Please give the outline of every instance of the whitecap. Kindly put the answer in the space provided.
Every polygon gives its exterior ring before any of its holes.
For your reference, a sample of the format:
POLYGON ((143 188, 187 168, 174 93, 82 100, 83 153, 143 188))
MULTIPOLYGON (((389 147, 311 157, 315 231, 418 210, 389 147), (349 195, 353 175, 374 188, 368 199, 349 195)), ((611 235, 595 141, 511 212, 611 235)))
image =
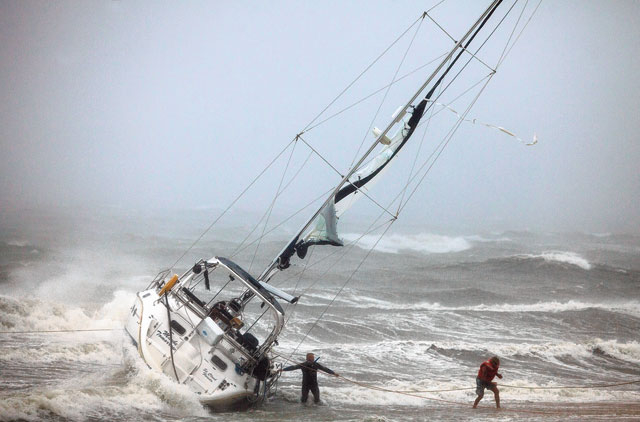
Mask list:
POLYGON ((532 259, 542 259, 548 262, 555 262, 564 263, 576 266, 585 270, 589 270, 593 267, 590 262, 581 256, 573 252, 559 251, 546 251, 540 254, 533 254, 515 255, 519 258, 532 259))
POLYGON ((426 233, 413 234, 409 235, 397 234, 386 236, 381 239, 378 235, 363 235, 352 233, 348 233, 343 235, 344 240, 351 242, 359 239, 357 245, 364 249, 369 249, 373 248, 379 252, 392 253, 398 253, 404 250, 414 251, 424 253, 433 253, 438 254, 459 252, 470 249, 472 245, 465 237, 459 236, 455 237, 426 233))

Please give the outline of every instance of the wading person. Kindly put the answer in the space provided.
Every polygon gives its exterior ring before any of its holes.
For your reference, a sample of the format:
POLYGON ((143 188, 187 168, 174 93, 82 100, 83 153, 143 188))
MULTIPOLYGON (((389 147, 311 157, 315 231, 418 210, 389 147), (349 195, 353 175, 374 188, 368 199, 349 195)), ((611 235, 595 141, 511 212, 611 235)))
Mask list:
POLYGON ((301 397, 301 402, 306 404, 308 397, 309 391, 311 391, 314 397, 314 403, 320 403, 320 396, 317 378, 317 372, 320 370, 334 376, 338 376, 339 375, 330 369, 325 367, 317 362, 313 353, 307 353, 306 357, 306 361, 299 364, 286 367, 281 370, 284 371, 291 371, 301 369, 303 374, 301 397))
POLYGON ((492 382, 495 376, 502 379, 502 375, 498 372, 500 361, 497 356, 493 356, 488 360, 482 363, 479 370, 476 380, 476 391, 477 397, 472 407, 476 409, 478 404, 484 396, 484 390, 487 389, 491 390, 494 394, 497 408, 500 408, 500 402, 499 391, 495 382, 492 382))

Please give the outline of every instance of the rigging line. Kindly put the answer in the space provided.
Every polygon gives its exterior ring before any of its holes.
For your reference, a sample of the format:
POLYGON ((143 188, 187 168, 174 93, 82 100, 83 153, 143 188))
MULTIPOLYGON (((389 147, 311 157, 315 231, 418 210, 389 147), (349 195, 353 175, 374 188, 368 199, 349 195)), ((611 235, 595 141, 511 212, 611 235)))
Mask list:
MULTIPOLYGON (((404 206, 402 203, 406 192, 411 184, 418 176, 422 170, 430 161, 434 155, 442 145, 447 136, 446 134, 443 139, 431 153, 417 171, 416 174, 410 177, 405 185, 398 195, 391 201, 390 205, 396 202, 401 195, 402 197, 398 207, 397 214, 398 216, 404 206)), ((480 80, 456 97, 452 101, 453 103, 484 81, 494 74, 491 73, 480 80)), ((430 106, 430 111, 432 114, 423 122, 416 127, 423 125, 428 125, 432 118, 439 114, 443 109, 433 112, 434 108, 430 106)), ((436 97, 436 101, 442 94, 441 90, 436 97)), ((423 137, 426 136, 426 128, 423 137)), ((428 100, 433 103, 434 100, 428 100)), ((409 199, 404 204, 408 203, 409 199)))
POLYGON ((398 65, 389 85, 371 121, 368 128, 365 133, 359 146, 357 151, 352 160, 350 167, 351 168, 358 157, 361 149, 377 118, 381 109, 384 104, 393 84, 396 79, 413 44, 417 35, 420 31, 423 20, 421 20, 399 64, 398 65))
POLYGON ((0 331, 0 334, 29 334, 50 333, 61 333, 84 332, 89 332, 112 331, 121 331, 125 328, 98 328, 96 329, 76 329, 54 330, 41 330, 19 331, 0 331))
POLYGON ((396 220, 397 219, 393 219, 388 221, 388 225, 383 232, 378 238, 357 266, 351 273, 345 282, 341 287, 333 298, 325 308, 313 324, 309 329, 303 338, 298 344, 295 349, 295 352, 306 339, 310 333, 315 327, 319 321, 324 315, 329 308, 340 294, 353 278, 356 272, 358 272, 360 268, 377 245, 396 220))
POLYGON ((256 246, 248 271, 250 273, 252 267, 261 244, 264 233, 267 227, 272 211, 279 196, 281 188, 290 164, 297 145, 296 141, 291 149, 291 152, 284 170, 277 189, 273 199, 268 209, 268 213, 263 227, 262 233, 256 246))
POLYGON ((299 134, 298 138, 306 145, 320 158, 333 170, 342 178, 345 176, 336 168, 321 154, 310 144, 303 138, 299 134))
MULTIPOLYGON (((491 38, 497 29, 498 29, 509 14, 515 5, 515 2, 505 14, 502 18, 496 25, 482 43, 475 51, 472 56, 477 55, 480 51, 491 38)), ((443 89, 440 95, 436 97, 433 101, 437 101, 440 97, 468 66, 473 58, 473 57, 466 62, 450 81, 443 89)), ((495 70, 492 69, 492 74, 495 74, 495 70)), ((441 76, 442 80, 446 74, 441 76)), ((493 13, 496 9, 491 12, 493 13)), ((485 19, 485 23, 487 22, 485 19)), ((460 57, 460 55, 457 56, 460 57)))
MULTIPOLYGON (((255 231, 262 222, 267 216, 268 210, 265 211, 259 221, 255 224, 251 230, 234 250, 230 256, 231 258, 235 256, 248 239, 255 231)), ((305 166, 313 153, 314 152, 310 151, 306 158, 297 171, 291 178, 278 195, 278 197, 283 194, 295 179, 305 166)))
MULTIPOLYGON (((463 119, 463 121, 468 123, 481 125, 493 129, 498 130, 514 138, 526 146, 532 146, 538 143, 537 138, 535 134, 532 142, 527 142, 522 139, 518 136, 512 132, 500 126, 498 126, 478 120, 476 117, 472 119, 463 119)), ((436 103, 434 104, 448 110, 454 114, 459 118, 461 117, 459 113, 454 109, 448 105, 441 103, 436 103)))
POLYGON ((401 212, 408 203, 418 188, 424 180, 424 179, 440 156, 464 120, 464 118, 468 113, 490 81, 491 77, 487 79, 484 85, 460 117, 449 132, 443 139, 421 168, 420 172, 428 163, 433 156, 433 159, 407 199, 401 209, 401 212))
POLYGON ((459 42, 445 30, 438 22, 427 13, 426 12, 426 16, 444 33, 455 43, 459 42))
POLYGON ((518 18, 515 24, 514 25, 510 35, 498 60, 496 64, 499 65, 502 60, 514 34, 520 22, 529 3, 529 0, 526 0, 518 18))
MULTIPOLYGON (((467 67, 473 59, 473 57, 466 61, 466 62, 443 89, 442 89, 441 93, 432 101, 436 102, 442 95, 460 75, 467 67)), ((475 51, 474 55, 476 55, 484 46, 486 44, 514 7, 515 3, 511 7, 498 23, 495 27, 482 43, 475 51)), ((492 73, 489 75, 495 74, 495 70, 492 70, 492 73)), ((441 76, 442 80, 446 75, 446 74, 441 76)), ((428 107, 432 107, 433 104, 428 107)))
MULTIPOLYGON (((366 231, 362 234, 354 241, 349 244, 348 249, 344 249, 336 261, 336 263, 341 261, 359 242, 363 237, 371 233, 376 231, 385 225, 390 221, 395 221, 393 220, 386 220, 386 221, 372 229, 366 231)), ((323 273, 316 278, 316 280, 307 287, 303 291, 299 296, 301 297, 307 294, 307 292, 319 282, 329 272, 331 268, 327 268, 323 273)), ((374 223, 380 219, 384 213, 381 213, 374 223)), ((371 228, 372 224, 369 228, 371 228)))
POLYGON ((255 183, 280 157, 289 147, 295 140, 297 138, 293 138, 276 156, 250 183, 231 203, 206 229, 187 249, 175 262, 169 269, 170 272, 177 264, 211 229, 235 204, 255 183))
MULTIPOLYGON (((408 186, 413 175, 414 170, 424 143, 429 125, 434 114, 435 108, 431 107, 429 111, 430 115, 425 122, 426 125, 413 161, 405 187, 408 186)), ((406 188, 403 188, 401 192, 402 192, 402 196, 399 201, 398 205, 398 209, 396 211, 396 217, 399 213, 406 192, 406 188)), ((437 96, 441 95, 442 89, 441 84, 438 89, 439 89, 437 96)))
MULTIPOLYGON (((455 134, 463 121, 459 118, 458 120, 450 132, 447 136, 445 136, 446 141, 424 173, 403 205, 401 211, 406 207, 406 205, 410 200, 415 193, 417 189, 422 183, 424 179, 440 156, 455 134)), ((489 77, 485 84, 475 97, 467 108, 463 113, 462 117, 465 117, 469 112, 490 81, 492 80, 489 77)))
MULTIPOLYGON (((460 94, 454 98, 449 102, 450 105, 454 103, 473 89, 485 81, 485 79, 489 78, 492 74, 493 73, 489 73, 460 94)), ((430 119, 436 116, 444 110, 442 109, 439 110, 433 113, 434 114, 428 118, 430 119)), ((428 120, 427 120, 423 122, 422 121, 418 124, 417 128, 423 125, 428 123, 428 120)), ((429 100, 429 102, 435 102, 435 100, 429 100)), ((436 99, 440 97, 438 95, 438 97, 436 99)))
POLYGON ((519 40, 522 34, 536 13, 542 2, 542 0, 540 0, 520 32, 514 41, 511 46, 502 59, 498 64, 496 67, 497 69, 503 63, 507 56, 508 56, 515 45, 519 40))
MULTIPOLYGON (((311 261, 315 248, 312 248, 306 260, 305 259, 305 264, 302 270, 299 274, 299 276, 294 287, 292 295, 295 297, 301 280, 311 261)), ((293 304, 288 304, 286 311, 287 313, 287 317, 284 325, 288 324, 288 322, 293 315, 297 306, 299 302, 300 296, 298 296, 298 300, 293 304), (289 313, 290 308, 291 312, 289 313)))
MULTIPOLYGON (((336 254, 341 253, 336 262, 339 262, 346 254, 350 252, 355 245, 365 236, 379 229, 385 225, 387 221, 373 228, 372 227, 381 219, 385 212, 382 212, 369 226, 361 236, 345 245, 343 249, 336 249, 332 252, 324 257, 313 263, 308 263, 308 268, 312 268, 331 258, 336 254)), ((315 285, 319 279, 325 276, 331 268, 328 268, 317 277, 316 281, 306 288, 301 295, 306 293, 309 289, 315 285)), ((281 284, 284 284, 300 274, 296 273, 283 280, 281 284)))
MULTIPOLYGON (((380 213, 380 215, 372 222, 364 233, 345 248, 335 262, 336 264, 342 260, 356 245, 364 236, 379 229, 390 222, 386 221, 372 229, 372 228, 382 217, 385 213, 380 213)), ((305 288, 299 296, 300 297, 304 296, 312 287, 330 271, 331 267, 329 267, 317 277, 315 281, 305 288)), ((337 249, 336 251, 314 263, 310 267, 318 264, 328 259, 339 252, 337 249)), ((307 333, 302 339, 290 355, 291 357, 296 352, 309 333, 307 333)))
MULTIPOLYGON (((339 172, 329 161, 316 150, 304 139, 300 135, 299 139, 306 145, 319 157, 332 169, 342 178, 345 176, 339 172)), ((393 217, 394 215, 375 200, 364 191, 359 188, 356 189, 376 205, 393 217)))
MULTIPOLYGON (((412 182, 417 178, 420 173, 429 163, 436 153, 442 148, 448 136, 453 136, 451 131, 446 135, 445 135, 441 141, 426 159, 412 178, 408 180, 401 192, 393 199, 391 203, 395 203, 395 202, 401 194, 404 199, 404 194, 407 190, 412 182)), ((485 88, 493 74, 489 74, 484 78, 470 88, 464 92, 453 101, 455 101, 463 95, 464 95, 468 92, 473 88, 486 79, 485 88)), ((414 192, 417 188, 422 182, 424 178, 434 164, 438 157, 436 157, 431 164, 416 186, 414 192)), ((408 198, 404 204, 399 204, 398 215, 409 201, 413 193, 408 198)), ((442 109, 435 113, 434 112, 434 116, 437 115, 442 109)), ((473 101, 477 100, 477 96, 473 101)), ((430 116, 430 120, 433 116, 430 116)), ((438 96, 436 99, 440 98, 438 96)), ((459 120, 461 117, 459 115, 459 120)))
MULTIPOLYGON (((303 211, 311 205, 324 197, 333 190, 333 187, 315 198, 311 200, 311 201, 278 224, 265 233, 265 236, 277 229, 284 224, 303 211)), ((249 243, 242 248, 237 251, 237 253, 240 253, 258 241, 258 239, 256 239, 249 243)))
POLYGON ((472 53, 472 52, 465 48, 462 48, 462 50, 468 54, 473 58, 483 65, 488 69, 493 72, 495 72, 495 69, 490 66, 484 61, 477 56, 477 54, 472 53))
MULTIPOLYGON (((478 48, 473 55, 477 55, 479 51, 480 51, 493 35, 502 24, 512 11, 517 3, 518 0, 515 0, 514 2, 504 15, 496 25, 493 30, 489 33, 485 40, 478 48)), ((495 69, 491 69, 494 71, 495 73, 495 69)), ((466 63, 465 66, 466 68, 466 63)))
POLYGON ((436 4, 426 11, 425 13, 429 13, 430 12, 437 7, 446 1, 447 0, 442 0, 436 4))
POLYGON ((336 117, 346 111, 358 105, 363 102, 388 88, 389 86, 394 85, 428 66, 441 59, 448 54, 446 52, 428 62, 416 68, 402 76, 398 78, 393 82, 380 88, 368 95, 335 113, 317 123, 317 124, 308 129, 309 131, 319 126, 336 117))
MULTIPOLYGON (((462 121, 459 117, 458 121, 449 134, 445 136, 446 141, 417 184, 404 204, 398 211, 401 212, 415 193, 417 189, 442 153, 465 118, 473 106, 492 78, 496 71, 488 75, 466 91, 462 95, 486 79, 485 83, 463 114, 462 121)), ((476 54, 481 50, 513 9, 516 3, 515 1, 485 40, 476 50, 476 54)), ((467 66, 471 60, 470 58, 444 89, 448 88, 467 66)), ((433 105, 438 100, 441 94, 435 98, 433 105)), ((423 166, 427 164, 429 160, 433 155, 433 152, 423 166)), ((437 151, 440 146, 438 146, 434 152, 437 151)), ((408 188, 408 183, 404 188, 408 188)))
MULTIPOLYGON (((351 242, 347 244, 346 248, 342 250, 337 250, 325 257, 308 266, 311 267, 315 266, 339 253, 340 255, 335 262, 339 262, 355 247, 362 238, 370 233, 375 232, 386 224, 391 220, 387 220, 375 227, 373 227, 382 217, 385 213, 381 213, 368 228, 358 238, 351 242)), ((301 294, 299 295, 300 297, 306 294, 308 290, 315 286, 319 280, 323 278, 332 268, 330 267, 316 277, 316 280, 303 290, 301 294)))
POLYGON ((165 293, 164 297, 167 311, 167 316, 168 320, 167 322, 169 326, 169 345, 170 357, 173 370, 175 377, 177 382, 180 383, 180 380, 178 376, 175 364, 174 355, 174 345, 172 337, 173 326, 171 324, 171 313, 168 300, 168 295, 165 293))
MULTIPOLYGON (((515 2, 492 31, 477 49, 470 59, 469 59, 453 77, 449 82, 432 101, 432 104, 428 107, 433 109, 433 105, 460 75, 467 67, 473 58, 485 45, 511 11, 515 5, 515 2)), ((402 211, 413 195, 418 187, 422 182, 427 174, 435 163, 457 129, 460 125, 462 121, 458 120, 452 131, 450 137, 449 135, 445 136, 445 140, 449 136, 449 140, 444 145, 433 161, 408 198, 404 205, 400 204, 397 212, 398 214, 402 211)), ((495 74, 495 70, 476 84, 477 85, 485 79, 487 80, 484 86, 480 91, 471 104, 472 105, 477 101, 479 94, 483 91, 493 75, 495 74)), ((410 180, 401 192, 403 197, 405 191, 409 186, 410 180)), ((470 106, 463 115, 466 116, 470 110, 470 106)), ((434 154, 438 150, 439 146, 434 150, 434 154)), ((425 163, 433 156, 433 152, 425 163)), ((462 95, 470 90, 470 88, 461 95, 462 95)))
MULTIPOLYGON (((341 255, 338 259, 338 262, 342 257, 342 256, 349 252, 353 246, 354 246, 366 235, 377 230, 385 225, 386 221, 378 226, 371 228, 384 216, 385 212, 381 212, 371 223, 365 230, 361 236, 350 242, 346 243, 344 247, 334 249, 334 252, 329 253, 329 254, 315 262, 308 265, 309 268, 312 268, 329 259, 340 252, 343 251, 341 255)), ((284 279, 278 285, 284 284, 289 281, 298 276, 300 273, 295 273, 284 279)), ((332 268, 329 268, 318 277, 322 277, 332 268)))
POLYGON ((423 14, 418 18, 401 34, 370 64, 349 84, 317 115, 309 122, 303 130, 305 132, 312 129, 311 125, 345 93, 349 89, 368 71, 401 39, 402 39, 407 32, 415 25, 420 21, 421 22, 424 18, 423 14))

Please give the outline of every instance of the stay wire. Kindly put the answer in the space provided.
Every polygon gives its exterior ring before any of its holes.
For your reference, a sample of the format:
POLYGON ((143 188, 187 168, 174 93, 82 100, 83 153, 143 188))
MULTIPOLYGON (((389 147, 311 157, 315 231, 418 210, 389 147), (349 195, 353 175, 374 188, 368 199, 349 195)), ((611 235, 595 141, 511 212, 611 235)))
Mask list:
POLYGON ((433 159, 433 160, 424 173, 410 194, 405 202, 402 206, 400 212, 404 209, 415 193, 417 189, 423 182, 426 176, 430 171, 435 163, 439 158, 446 147, 447 147, 453 136, 457 131, 468 113, 486 87, 489 82, 490 82, 491 78, 488 78, 485 84, 476 96, 472 102, 463 113, 462 118, 458 120, 450 132, 445 138, 444 143, 433 159))
POLYGON ((393 82, 384 86, 383 86, 348 106, 347 106, 333 114, 322 120, 315 125, 306 130, 309 131, 321 125, 343 113, 348 110, 360 104, 370 98, 383 91, 389 87, 396 84, 401 81, 421 70, 446 56, 448 53, 444 53, 439 56, 428 62, 418 67, 398 78, 393 82))
POLYGON ((338 291, 327 305, 313 324, 309 329, 303 338, 298 344, 294 350, 294 354, 306 339, 310 333, 315 327, 326 312, 331 306, 344 289, 351 281, 356 273, 357 273, 368 257, 386 233, 396 220, 392 219, 393 220, 387 221, 388 225, 383 232, 372 246, 367 252, 366 254, 349 276, 338 291))
MULTIPOLYGON (((398 208, 396 212, 396 216, 399 214, 401 205, 404 199, 406 188, 411 181, 416 164, 424 143, 425 138, 428 130, 429 124, 434 114, 435 108, 431 107, 429 111, 430 115, 426 120, 426 124, 416 153, 411 167, 405 188, 402 189, 402 196, 399 201, 398 208)), ((442 85, 438 87, 438 91, 437 97, 441 94, 442 85)))
MULTIPOLYGON (((385 213, 381 213, 362 235, 348 245, 348 247, 343 250, 339 257, 335 260, 335 264, 341 261, 355 246, 362 238, 368 234, 376 231, 390 222, 388 220, 374 228, 373 227, 382 217, 385 213)), ((299 296, 300 298, 306 294, 313 287, 332 269, 330 267, 316 277, 316 279, 308 286, 307 286, 299 296)), ((310 267, 314 266, 338 253, 340 251, 335 251, 335 252, 308 266, 310 267)), ((297 351, 300 346, 308 336, 309 332, 307 333, 298 344, 295 349, 291 352, 290 356, 297 351)), ((330 305, 330 303, 325 310, 326 311, 330 305)), ((319 319, 319 317, 316 321, 316 325, 319 319)))
POLYGON ((526 0, 522 9, 515 24, 514 25, 510 35, 506 42, 500 57, 497 62, 496 67, 500 64, 503 59, 515 32, 516 31, 524 13, 529 3, 529 0, 526 0))
POLYGON ((296 141, 291 149, 291 152, 282 175, 280 181, 273 199, 269 207, 266 219, 264 223, 262 233, 257 244, 251 261, 248 269, 249 273, 250 273, 256 257, 258 251, 261 245, 262 240, 275 204, 280 194, 280 192, 292 158, 297 146, 297 142, 296 141))
MULTIPOLYGON (((253 227, 231 254, 230 257, 234 257, 238 252, 242 248, 246 242, 260 225, 265 218, 266 218, 268 213, 268 209, 265 211, 260 219, 253 227)), ((313 153, 311 151, 309 154, 300 166, 300 167, 287 183, 281 191, 278 196, 282 195, 296 178, 306 165, 313 153)))
MULTIPOLYGON (((443 141, 434 151, 438 151, 438 148, 444 143, 442 147, 436 155, 432 162, 403 205, 401 204, 398 210, 399 214, 410 200, 422 182, 450 141, 457 130, 460 126, 475 103, 488 84, 495 73, 495 71, 486 77, 485 76, 486 81, 484 85, 477 94, 463 114, 458 120, 448 135, 446 135, 443 141)), ((442 90, 438 96, 433 101, 431 107, 439 99, 442 94, 459 76, 469 64, 474 57, 485 45, 512 10, 516 3, 514 3, 478 48, 472 56, 462 67, 442 90)), ((425 163, 433 156, 433 152, 425 163)), ((409 185, 410 182, 405 185, 405 190, 409 185)), ((471 88, 465 92, 466 94, 471 88)))
MULTIPOLYGON (((307 208, 321 199, 326 197, 326 195, 330 193, 333 189, 333 188, 324 192, 319 195, 298 210, 293 213, 278 224, 273 227, 264 234, 265 236, 269 234, 280 227, 299 214, 307 208)), ((237 250, 236 255, 242 252, 254 244, 259 240, 256 239, 237 250)))
MULTIPOLYGON (((329 259, 341 252, 341 253, 336 262, 338 262, 365 236, 376 231, 385 225, 387 221, 373 228, 372 227, 381 219, 385 212, 382 212, 366 230, 355 240, 346 244, 343 248, 337 249, 324 257, 313 263, 308 263, 308 268, 312 268, 329 259)), ((330 267, 317 277, 317 280, 304 290, 305 292, 315 285, 330 269, 330 267)), ((299 275, 299 273, 296 273, 283 280, 281 284, 285 284, 290 280, 299 275)))
POLYGON ((496 67, 496 68, 499 67, 506 58, 508 56, 515 45, 519 40, 524 31, 529 24, 536 13, 542 2, 542 0, 540 0, 536 6, 516 38, 506 53, 496 67))
POLYGON ((371 121, 354 156, 351 163, 350 167, 352 167, 359 155, 363 145, 375 122, 384 104, 389 93, 408 54, 412 47, 416 37, 420 30, 425 15, 423 15, 419 25, 417 27, 415 32, 408 45, 400 62, 397 67, 389 84, 371 121))
POLYGON ((187 254, 213 227, 235 204, 238 200, 242 198, 244 195, 257 181, 280 157, 287 150, 291 144, 295 142, 296 138, 293 138, 276 156, 251 182, 230 204, 205 230, 185 251, 174 263, 169 269, 170 272, 187 254))
POLYGON ((408 32, 416 23, 420 22, 424 19, 424 15, 419 15, 421 16, 417 19, 403 32, 371 63, 349 84, 319 113, 309 122, 303 130, 303 132, 311 130, 310 126, 321 116, 345 93, 368 71, 408 32))

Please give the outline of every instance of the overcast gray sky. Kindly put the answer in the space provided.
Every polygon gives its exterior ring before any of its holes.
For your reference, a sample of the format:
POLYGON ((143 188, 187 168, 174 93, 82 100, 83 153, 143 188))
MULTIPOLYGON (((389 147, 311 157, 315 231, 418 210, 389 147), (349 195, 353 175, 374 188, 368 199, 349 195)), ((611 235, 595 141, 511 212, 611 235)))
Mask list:
MULTIPOLYGON (((10 210, 36 206, 103 206, 124 208, 173 208, 224 207, 318 112, 394 39, 436 1, 298 1, 252 2, 0 1, 0 207, 10 210)), ((640 106, 640 1, 545 1, 469 116, 506 127, 528 141, 536 131, 540 144, 529 148, 493 130, 467 124, 442 155, 406 211, 408 221, 428 221, 432 227, 463 225, 599 232, 640 232, 640 146, 638 142, 640 106)), ((448 2, 433 12, 456 37, 479 13, 480 1, 448 2)), ((334 132, 327 139, 315 138, 311 141, 325 151, 339 152, 348 145, 349 161, 362 138, 343 139, 334 132)), ((434 57, 434 53, 413 51, 415 64, 434 57)), ((395 69, 387 65, 385 76, 373 87, 386 84, 395 69)), ((389 113, 385 107, 375 125, 383 127, 389 113)), ((364 129, 373 115, 362 112, 364 129)), ((398 106, 395 96, 388 106, 392 111, 398 106)))

